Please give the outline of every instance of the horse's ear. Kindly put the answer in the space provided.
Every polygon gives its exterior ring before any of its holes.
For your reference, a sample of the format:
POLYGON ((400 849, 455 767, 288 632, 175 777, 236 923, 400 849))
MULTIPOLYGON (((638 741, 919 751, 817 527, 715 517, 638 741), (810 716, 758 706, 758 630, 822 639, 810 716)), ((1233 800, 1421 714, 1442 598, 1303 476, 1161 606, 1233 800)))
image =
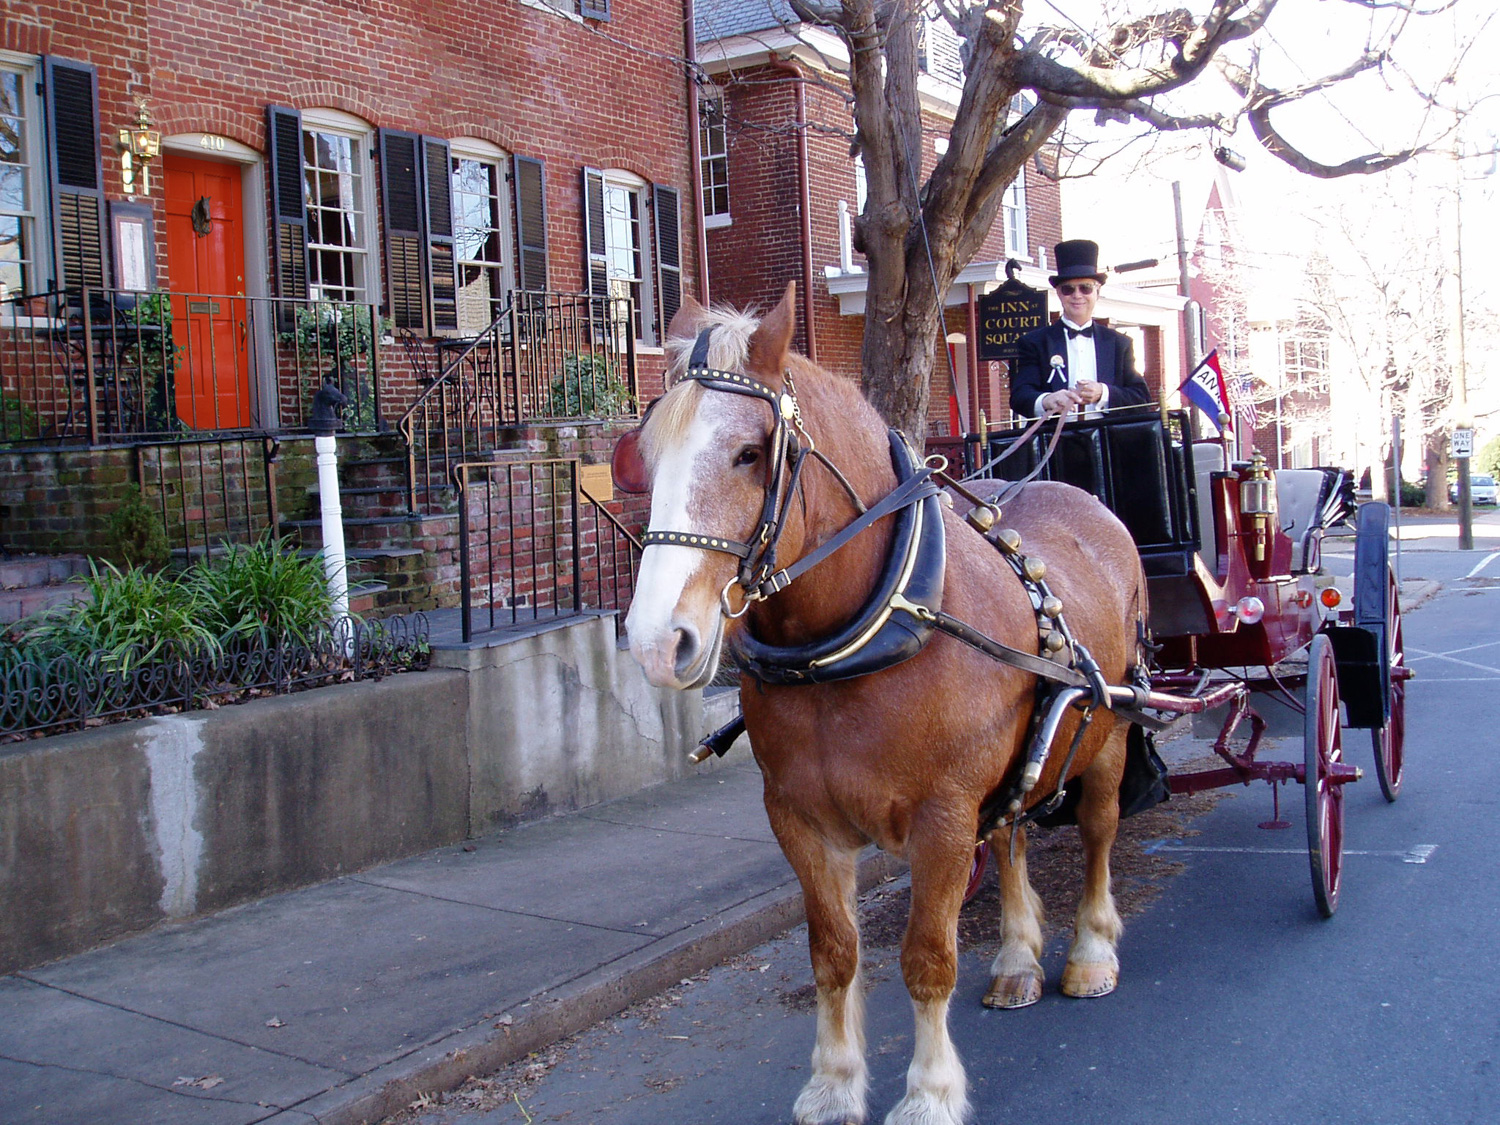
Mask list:
POLYGON ((683 294, 681 305, 670 321, 667 332, 667 338, 677 338, 690 339, 696 335, 696 326, 707 310, 689 294, 683 294))
POLYGON ((795 328, 795 298, 796 282, 788 282, 784 296, 777 306, 763 318, 749 342, 746 369, 769 384, 778 385, 786 368, 786 360, 795 328))
POLYGON ((643 427, 638 427, 627 432, 619 438, 613 451, 611 467, 615 487, 623 492, 637 494, 650 491, 651 481, 640 447, 643 427))

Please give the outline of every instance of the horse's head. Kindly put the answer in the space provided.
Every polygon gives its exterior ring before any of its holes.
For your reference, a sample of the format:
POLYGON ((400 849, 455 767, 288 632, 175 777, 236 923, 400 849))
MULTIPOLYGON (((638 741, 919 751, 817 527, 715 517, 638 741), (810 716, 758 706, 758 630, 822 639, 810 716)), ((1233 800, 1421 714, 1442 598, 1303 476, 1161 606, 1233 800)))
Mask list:
POLYGON ((698 380, 681 378, 651 409, 641 429, 623 438, 615 458, 616 477, 623 487, 652 491, 650 528, 626 625, 632 652, 653 684, 683 689, 704 686, 717 671, 726 618, 720 607, 744 566, 738 547, 758 548, 768 492, 773 496, 784 481, 774 442, 793 327, 793 285, 778 306, 757 323, 752 317, 707 310, 690 299, 673 319, 668 338, 669 375, 682 376, 690 366, 747 378, 748 393, 726 393, 698 380), (699 334, 713 327, 705 342, 699 334))

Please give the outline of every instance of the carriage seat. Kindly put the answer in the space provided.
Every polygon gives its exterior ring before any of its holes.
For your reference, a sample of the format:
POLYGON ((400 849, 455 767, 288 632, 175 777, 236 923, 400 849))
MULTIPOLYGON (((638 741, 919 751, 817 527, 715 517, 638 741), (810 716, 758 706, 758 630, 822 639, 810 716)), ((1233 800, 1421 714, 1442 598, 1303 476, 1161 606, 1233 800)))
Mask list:
POLYGON ((1282 531, 1291 539, 1293 548, 1290 568, 1293 574, 1307 570, 1308 547, 1314 531, 1323 526, 1323 510, 1330 484, 1327 471, 1320 469, 1280 469, 1275 471, 1278 523, 1282 531))
POLYGON ((1216 546, 1213 498, 1211 483, 1212 474, 1224 470, 1224 456, 1221 445, 1216 441, 1197 441, 1192 446, 1193 461, 1192 466, 1196 483, 1196 499, 1199 539, 1199 553, 1211 567, 1216 563, 1216 546))

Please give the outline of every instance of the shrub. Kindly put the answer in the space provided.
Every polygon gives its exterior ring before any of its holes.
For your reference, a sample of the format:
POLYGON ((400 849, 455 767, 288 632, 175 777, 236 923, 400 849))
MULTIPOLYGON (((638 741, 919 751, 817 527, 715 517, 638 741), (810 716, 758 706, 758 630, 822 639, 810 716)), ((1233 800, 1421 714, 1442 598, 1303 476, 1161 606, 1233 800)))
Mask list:
POLYGON ((156 569, 165 567, 170 558, 170 547, 165 528, 159 514, 145 500, 139 488, 131 484, 123 500, 109 516, 106 525, 107 550, 110 558, 125 568, 141 566, 156 569))
POLYGON ((551 383, 551 413, 553 417, 585 417, 596 418, 617 417, 633 412, 635 405, 634 398, 617 372, 612 372, 608 357, 601 354, 571 353, 563 357, 563 373, 551 383))
POLYGON ((202 561, 190 570, 183 580, 206 610, 205 625, 226 641, 251 636, 271 645, 285 638, 306 640, 330 619, 332 604, 320 556, 301 557, 281 539, 267 535, 252 546, 229 546, 221 557, 202 561))

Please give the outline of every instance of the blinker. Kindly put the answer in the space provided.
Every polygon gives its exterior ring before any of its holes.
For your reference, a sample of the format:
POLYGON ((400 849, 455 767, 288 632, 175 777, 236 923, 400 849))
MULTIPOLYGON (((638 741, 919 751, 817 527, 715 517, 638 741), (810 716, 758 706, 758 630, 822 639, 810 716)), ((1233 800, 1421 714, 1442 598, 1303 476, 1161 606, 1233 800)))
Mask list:
POLYGON ((612 454, 611 469, 615 488, 626 493, 639 494, 649 492, 651 481, 640 448, 642 429, 638 427, 619 437, 612 454))

